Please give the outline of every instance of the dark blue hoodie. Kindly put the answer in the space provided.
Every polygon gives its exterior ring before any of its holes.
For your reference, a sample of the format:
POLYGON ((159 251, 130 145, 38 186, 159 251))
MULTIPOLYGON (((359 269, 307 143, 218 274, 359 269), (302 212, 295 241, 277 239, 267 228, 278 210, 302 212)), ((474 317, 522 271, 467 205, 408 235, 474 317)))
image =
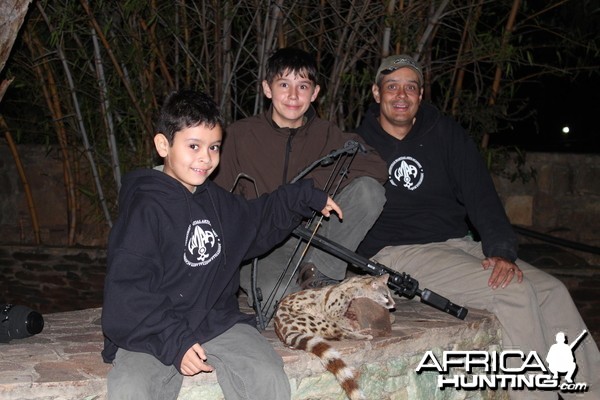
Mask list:
POLYGON ((378 219, 359 247, 358 252, 370 258, 384 247, 388 246, 442 242, 452 238, 460 238, 466 236, 469 230, 468 219, 480 235, 484 254, 489 257, 498 256, 513 261, 517 259, 517 240, 496 191, 488 170, 474 142, 460 125, 452 119, 443 115, 433 105, 421 103, 413 127, 401 141, 384 131, 378 120, 380 105, 373 103, 357 131, 369 145, 375 149, 388 164, 388 180, 385 185, 387 201, 378 219))
POLYGON ((296 184, 282 186, 271 194, 249 201, 228 192, 208 180, 191 194, 181 183, 164 173, 156 170, 145 169, 132 172, 125 177, 119 198, 119 216, 109 236, 107 273, 104 291, 102 325, 105 336, 105 347, 102 354, 105 362, 112 362, 118 348, 151 354, 166 365, 173 365, 179 369, 184 354, 195 343, 201 344, 217 336, 239 322, 254 324, 254 316, 241 313, 236 295, 239 287, 239 267, 243 260, 263 254, 285 239, 304 217, 310 216, 313 210, 321 210, 326 204, 326 194, 312 187, 312 181, 301 181, 296 184))

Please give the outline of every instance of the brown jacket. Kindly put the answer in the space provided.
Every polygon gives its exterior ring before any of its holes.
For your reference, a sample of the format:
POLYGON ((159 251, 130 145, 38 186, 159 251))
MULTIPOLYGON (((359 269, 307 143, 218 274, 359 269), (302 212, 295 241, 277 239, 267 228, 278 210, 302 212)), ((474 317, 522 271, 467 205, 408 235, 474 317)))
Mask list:
MULTIPOLYGON (((387 180, 387 165, 373 149, 365 144, 363 139, 358 135, 342 132, 335 124, 317 117, 312 105, 305 114, 306 121, 302 127, 295 129, 278 127, 271 118, 272 108, 261 114, 237 121, 229 126, 226 131, 222 149, 220 165, 213 180, 227 190, 231 190, 239 173, 243 173, 253 178, 256 183, 259 195, 271 192, 284 183, 289 182, 316 160, 344 146, 351 139, 364 145, 366 152, 359 151, 350 167, 348 177, 341 182, 340 189, 349 183, 354 177, 371 176, 381 183, 387 180)), ((315 187, 324 189, 334 165, 316 167, 304 178, 312 178, 315 182, 315 187)), ((239 179, 234 191, 249 198, 257 197, 253 182, 247 179, 239 179)))

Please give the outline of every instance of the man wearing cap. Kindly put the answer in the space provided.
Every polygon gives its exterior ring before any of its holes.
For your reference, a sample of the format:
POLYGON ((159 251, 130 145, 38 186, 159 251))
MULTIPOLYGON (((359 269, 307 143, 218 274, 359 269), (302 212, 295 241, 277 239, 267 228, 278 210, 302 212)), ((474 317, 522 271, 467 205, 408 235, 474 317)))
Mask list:
MULTIPOLYGON (((557 279, 517 258, 517 240, 494 187, 491 177, 474 142, 460 125, 430 104, 422 103, 423 75, 420 65, 409 55, 395 55, 384 59, 379 68, 372 89, 374 101, 357 131, 382 157, 388 164, 388 180, 385 185, 387 202, 380 216, 357 250, 361 254, 396 270, 407 273, 457 304, 487 310, 495 314, 502 326, 503 348, 520 350, 526 354, 535 350, 542 359, 547 354, 556 333, 561 331, 574 338, 586 327, 565 286, 557 279), (470 234, 470 226, 482 240, 476 242, 470 234)), ((575 382, 587 382, 589 389, 584 398, 599 399, 600 354, 592 337, 588 336, 574 353, 579 369, 575 382)), ((516 399, 557 399, 556 391, 515 391, 509 394, 516 399)), ((521 365, 523 360, 509 360, 521 365)))

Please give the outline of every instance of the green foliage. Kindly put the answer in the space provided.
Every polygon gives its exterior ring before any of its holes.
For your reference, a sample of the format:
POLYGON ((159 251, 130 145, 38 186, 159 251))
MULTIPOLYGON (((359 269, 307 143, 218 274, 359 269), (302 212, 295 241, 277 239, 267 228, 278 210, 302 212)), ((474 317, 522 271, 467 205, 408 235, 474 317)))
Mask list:
POLYGON ((508 179, 512 182, 518 181, 526 183, 537 178, 537 172, 534 168, 526 166, 526 153, 515 146, 504 146, 500 147, 483 149, 483 155, 489 169, 495 171, 495 175, 508 179))
MULTIPOLYGON (((442 2, 434 0, 397 1, 391 11, 387 2, 371 0, 343 0, 278 2, 250 1, 89 1, 89 15, 80 1, 58 0, 37 2, 31 10, 4 73, 16 78, 3 100, 1 112, 20 142, 46 143, 59 148, 59 124, 64 128, 69 149, 76 160, 84 153, 83 138, 88 137, 99 177, 95 190, 87 189, 91 197, 102 187, 114 214, 118 187, 113 171, 117 159, 121 172, 153 164, 152 118, 165 95, 176 88, 189 87, 209 92, 221 106, 228 122, 262 111, 265 101, 259 86, 266 58, 279 46, 294 46, 306 49, 318 57, 322 90, 317 103, 320 114, 349 131, 358 125, 371 98, 372 79, 382 57, 398 52, 413 54, 423 63, 426 77, 426 99, 458 119, 480 143, 484 135, 499 135, 511 129, 512 122, 531 117, 532 109, 518 94, 523 85, 535 85, 535 78, 547 74, 598 73, 590 67, 600 51, 595 26, 592 22, 593 1, 564 2, 557 0, 523 2, 510 36, 503 37, 513 1, 451 0, 443 11, 442 2), (502 71, 498 94, 491 96, 497 67, 502 71), (109 147, 109 135, 114 135, 116 148, 109 147), (62 52, 66 58, 67 69, 58 56, 62 52), (94 47, 94 36, 99 40, 99 53, 94 47), (384 39, 389 28, 389 43, 384 39), (54 92, 58 101, 52 102, 54 92)), ((522 157, 510 158, 506 149, 492 149, 482 148, 494 171, 504 171, 509 163, 521 167, 522 157)), ((531 171, 515 174, 524 180, 531 171)), ((79 186, 93 188, 92 183, 79 186)))

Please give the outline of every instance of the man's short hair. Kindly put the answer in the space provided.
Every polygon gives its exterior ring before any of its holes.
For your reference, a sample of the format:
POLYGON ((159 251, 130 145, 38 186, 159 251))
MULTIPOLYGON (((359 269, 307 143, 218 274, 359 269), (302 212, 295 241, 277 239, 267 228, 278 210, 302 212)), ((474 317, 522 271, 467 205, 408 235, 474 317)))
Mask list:
POLYGON ((265 80, 270 84, 279 76, 281 76, 285 73, 290 73, 302 76, 317 84, 317 67, 315 58, 307 52, 301 49, 288 47, 280 49, 273 53, 267 62, 265 80))
POLYGON ((197 91, 184 89, 172 93, 167 96, 159 113, 156 124, 156 132, 164 134, 172 146, 174 137, 177 132, 187 128, 204 125, 211 129, 218 125, 222 127, 224 124, 219 108, 212 98, 205 93, 197 91))
POLYGON ((392 72, 405 67, 410 68, 416 72, 418 76, 419 80, 419 86, 423 86, 424 79, 421 67, 412 57, 402 54, 404 55, 394 55, 386 57, 382 62, 377 71, 375 82, 378 86, 383 78, 384 74, 385 75, 392 73, 392 72))

